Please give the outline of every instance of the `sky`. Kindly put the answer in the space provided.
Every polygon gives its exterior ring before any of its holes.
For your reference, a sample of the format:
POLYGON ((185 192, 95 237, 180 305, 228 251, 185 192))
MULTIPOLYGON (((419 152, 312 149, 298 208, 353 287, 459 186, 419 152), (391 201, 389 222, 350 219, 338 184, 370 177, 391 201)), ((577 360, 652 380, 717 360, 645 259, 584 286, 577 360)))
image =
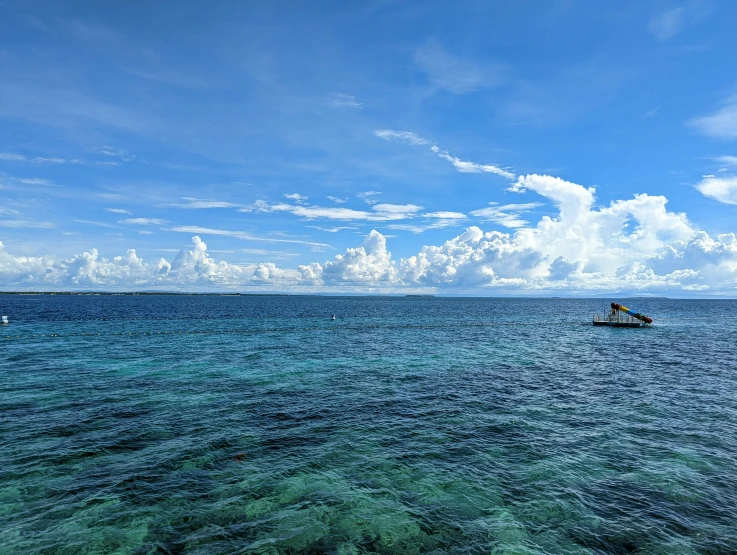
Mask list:
POLYGON ((86 290, 580 296, 622 294, 737 298, 737 72, 737 2, 713 0, 590 2, 584 0, 420 1, 129 2, 0 0, 0 291, 86 290))

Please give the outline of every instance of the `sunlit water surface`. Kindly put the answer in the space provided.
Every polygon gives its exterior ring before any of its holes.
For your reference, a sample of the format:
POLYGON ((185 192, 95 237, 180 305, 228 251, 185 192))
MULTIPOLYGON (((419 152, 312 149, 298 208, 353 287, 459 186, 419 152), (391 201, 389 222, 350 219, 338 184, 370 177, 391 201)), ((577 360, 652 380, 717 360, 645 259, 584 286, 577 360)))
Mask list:
POLYGON ((607 308, 603 300, 148 296, 0 296, 0 311, 12 320, 0 332, 0 553, 210 554, 231 553, 737 553, 737 301, 618 300, 656 319, 651 329, 607 329, 590 326, 591 315, 607 308))

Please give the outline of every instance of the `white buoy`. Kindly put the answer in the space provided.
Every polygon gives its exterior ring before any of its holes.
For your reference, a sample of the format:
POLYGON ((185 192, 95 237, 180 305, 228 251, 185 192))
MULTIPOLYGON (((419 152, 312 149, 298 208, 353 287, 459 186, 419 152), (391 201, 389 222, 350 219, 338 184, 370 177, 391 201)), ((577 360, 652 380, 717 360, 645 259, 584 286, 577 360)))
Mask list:
POLYGON ((336 317, 334 313, 331 318, 332 321, 335 321, 336 319, 336 317))
POLYGON ((8 323, 8 317, 6 316, 2 316, 0 320, 0 324, 3 325, 7 325, 8 323))

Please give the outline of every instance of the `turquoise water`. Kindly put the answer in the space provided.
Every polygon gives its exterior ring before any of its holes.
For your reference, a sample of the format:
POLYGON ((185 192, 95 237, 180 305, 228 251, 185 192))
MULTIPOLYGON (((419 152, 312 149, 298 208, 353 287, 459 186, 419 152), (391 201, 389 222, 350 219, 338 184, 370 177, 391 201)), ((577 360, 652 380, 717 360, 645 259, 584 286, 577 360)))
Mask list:
POLYGON ((591 315, 607 306, 600 300, 152 296, 0 296, 0 310, 12 323, 0 329, 0 553, 190 553, 737 553, 737 301, 618 300, 656 319, 651 329, 607 329, 590 326, 591 315))

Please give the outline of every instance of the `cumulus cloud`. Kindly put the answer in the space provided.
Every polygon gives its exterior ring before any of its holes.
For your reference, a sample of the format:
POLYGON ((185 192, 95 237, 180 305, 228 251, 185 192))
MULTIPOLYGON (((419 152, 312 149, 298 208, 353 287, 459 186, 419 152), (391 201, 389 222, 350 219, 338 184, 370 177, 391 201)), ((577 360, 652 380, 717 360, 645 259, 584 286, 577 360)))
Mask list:
POLYGON ((10 255, 0 241, 0 282, 5 288, 18 287, 43 290, 56 288, 85 289, 135 289, 145 287, 182 288, 196 288, 200 286, 215 286, 230 287, 249 279, 252 274, 251 268, 215 261, 207 252, 207 245, 195 235, 192 248, 180 251, 171 262, 161 259, 148 263, 138 256, 135 250, 128 250, 125 255, 108 259, 101 257, 96 249, 62 260, 56 260, 53 256, 33 257, 18 257, 10 255))
MULTIPOLYGON (((0 244, 0 283, 5 288, 195 288, 206 285, 214 288, 310 291, 403 291, 506 292, 525 291, 612 292, 691 293, 733 296, 737 294, 737 237, 733 232, 714 237, 694 227, 685 214, 668 211, 666 197, 641 194, 597 207, 595 189, 547 175, 521 175, 510 188, 512 192, 541 195, 555 206, 556 216, 543 216, 537 223, 510 233, 483 230, 474 226, 439 245, 426 245, 410 257, 393 259, 385 236, 373 229, 360 246, 349 248, 329 260, 301 265, 296 269, 283 269, 271 262, 245 267, 212 259, 198 231, 252 240, 247 233, 191 227, 174 228, 180 232, 198 230, 191 248, 179 252, 172 260, 144 261, 133 251, 108 261, 93 250, 64 260, 13 256, 0 244)), ((534 202, 493 207, 510 214, 531 208, 534 202)), ((437 222, 455 221, 459 213, 435 213, 437 222)), ((419 207, 412 205, 398 205, 405 211, 419 207)))
POLYGON ((726 204, 737 204, 737 176, 727 176, 723 177, 705 176, 702 180, 696 187, 702 194, 726 204))

